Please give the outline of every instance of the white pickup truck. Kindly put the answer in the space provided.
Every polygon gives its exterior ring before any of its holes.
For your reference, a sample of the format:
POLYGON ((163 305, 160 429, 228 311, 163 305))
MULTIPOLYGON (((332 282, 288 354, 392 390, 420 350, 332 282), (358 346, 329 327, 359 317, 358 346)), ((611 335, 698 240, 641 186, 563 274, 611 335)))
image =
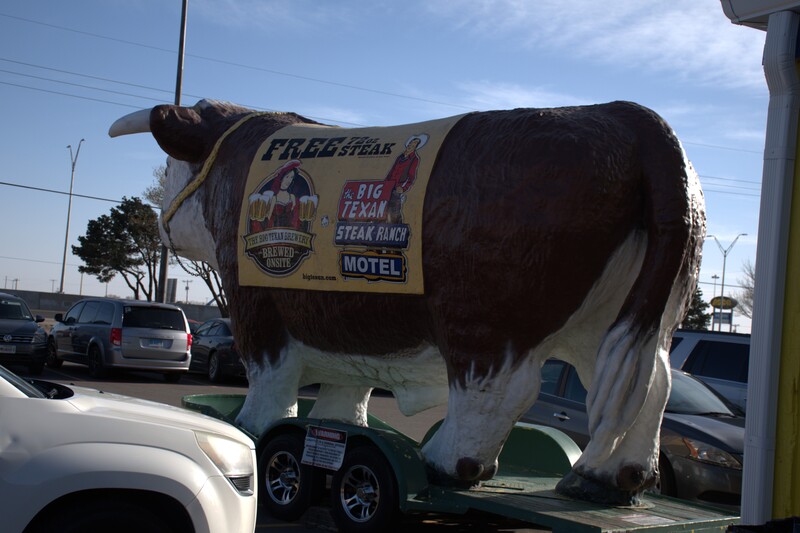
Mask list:
POLYGON ((33 380, 25 380, 0 366, 0 504, 3 532, 16 533, 99 531, 130 532, 211 533, 253 532, 255 528, 257 505, 256 455, 253 441, 233 426, 184 409, 89 389, 33 380))

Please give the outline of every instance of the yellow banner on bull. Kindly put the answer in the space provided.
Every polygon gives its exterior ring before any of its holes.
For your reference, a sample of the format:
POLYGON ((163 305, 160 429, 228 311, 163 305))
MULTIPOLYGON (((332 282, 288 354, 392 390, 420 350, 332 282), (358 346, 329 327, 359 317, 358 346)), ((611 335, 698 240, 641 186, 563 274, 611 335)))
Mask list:
POLYGON ((239 277, 240 285, 335 291, 402 293, 420 294, 424 292, 421 238, 422 213, 426 187, 439 149, 448 132, 462 116, 401 126, 347 129, 324 126, 296 125, 284 127, 262 143, 250 167, 240 215, 238 250, 239 277))

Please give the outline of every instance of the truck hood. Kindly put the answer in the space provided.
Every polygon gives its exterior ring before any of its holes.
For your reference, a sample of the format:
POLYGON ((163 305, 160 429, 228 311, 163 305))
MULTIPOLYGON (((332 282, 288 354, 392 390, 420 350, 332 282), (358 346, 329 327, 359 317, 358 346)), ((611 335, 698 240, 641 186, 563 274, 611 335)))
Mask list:
POLYGON ((159 424, 168 427, 205 431, 211 433, 221 434, 253 448, 255 444, 246 434, 229 424, 202 414, 182 408, 142 399, 75 386, 69 386, 74 392, 74 396, 62 401, 66 401, 83 413, 100 417, 111 418, 117 421, 128 421, 140 423, 159 424))

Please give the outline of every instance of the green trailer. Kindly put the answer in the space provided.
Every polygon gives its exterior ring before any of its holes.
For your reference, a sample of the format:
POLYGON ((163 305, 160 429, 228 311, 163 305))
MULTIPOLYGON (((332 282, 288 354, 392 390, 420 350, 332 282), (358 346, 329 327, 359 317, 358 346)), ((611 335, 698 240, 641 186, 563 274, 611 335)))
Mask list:
MULTIPOLYGON (((439 425, 432 427, 420 443, 369 415, 369 427, 360 427, 336 421, 307 418, 314 400, 299 399, 297 418, 286 418, 273 424, 260 436, 251 435, 257 444, 260 501, 275 518, 295 521, 309 508, 320 503, 328 491, 332 517, 341 531, 386 531, 396 521, 397 513, 464 513, 475 510, 524 521, 560 533, 599 533, 629 531, 664 533, 683 531, 724 531, 740 519, 723 510, 657 495, 648 495, 643 504, 635 507, 618 507, 579 501, 561 496, 554 491, 555 485, 579 457, 581 451, 570 438, 556 429, 519 423, 511 433, 502 451, 498 473, 493 479, 471 488, 450 486, 433 481, 421 455, 421 448, 439 425)), ((182 398, 184 406, 235 425, 235 418, 244 403, 245 395, 193 395, 182 398)))

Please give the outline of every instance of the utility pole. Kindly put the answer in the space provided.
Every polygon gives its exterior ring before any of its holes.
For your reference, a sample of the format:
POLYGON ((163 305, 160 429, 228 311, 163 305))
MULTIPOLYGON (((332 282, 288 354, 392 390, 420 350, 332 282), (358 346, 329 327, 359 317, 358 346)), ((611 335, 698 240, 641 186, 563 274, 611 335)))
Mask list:
MULTIPOLYGON (((188 8, 188 0, 183 0, 179 44, 178 61, 176 81, 175 97, 174 102, 176 106, 180 105, 182 86, 182 77, 184 61, 184 54, 186 30, 186 24, 188 8)), ((164 242, 161 247, 158 284, 156 300, 166 304, 166 290, 168 271, 169 250, 164 242)))
MULTIPOLYGON (((718 275, 714 274, 711 278, 715 281, 714 282, 712 293, 712 299, 717 296, 716 295, 716 285, 717 279, 719 279, 718 275)), ((716 312, 715 308, 712 305, 712 316, 711 331, 714 331, 714 328, 716 312)))
POLYGON ((185 303, 188 304, 189 302, 188 293, 189 295, 189 284, 192 283, 192 280, 184 280, 186 297, 185 298, 185 303))
POLYGON ((60 288, 59 292, 63 294, 64 292, 64 287, 65 273, 67 253, 71 211, 73 194, 74 177, 76 165, 81 146, 85 139, 81 139, 78 145, 75 155, 73 156, 71 144, 66 147, 70 150, 71 170, 71 176, 69 193, 68 208, 66 226, 65 240, 62 265, 60 288))
POLYGON ((55 293, 54 285, 56 280, 54 279, 50 279, 51 283, 51 292, 55 293))

